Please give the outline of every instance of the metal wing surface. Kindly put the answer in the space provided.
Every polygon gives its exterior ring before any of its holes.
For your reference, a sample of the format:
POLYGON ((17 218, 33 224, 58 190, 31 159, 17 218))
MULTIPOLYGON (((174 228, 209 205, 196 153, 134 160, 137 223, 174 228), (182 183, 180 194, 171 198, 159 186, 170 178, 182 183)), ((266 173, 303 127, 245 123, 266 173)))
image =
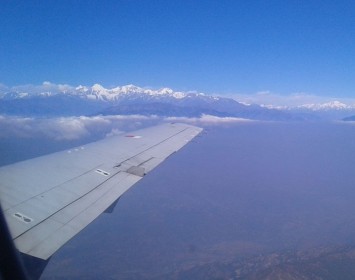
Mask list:
POLYGON ((166 124, 140 130, 133 133, 114 136, 76 148, 17 163, 0 168, 0 200, 13 239, 17 248, 24 253, 42 259, 47 259, 56 251, 103 212, 134 184, 140 180, 144 175, 186 144, 202 131, 203 129, 185 124, 166 124))

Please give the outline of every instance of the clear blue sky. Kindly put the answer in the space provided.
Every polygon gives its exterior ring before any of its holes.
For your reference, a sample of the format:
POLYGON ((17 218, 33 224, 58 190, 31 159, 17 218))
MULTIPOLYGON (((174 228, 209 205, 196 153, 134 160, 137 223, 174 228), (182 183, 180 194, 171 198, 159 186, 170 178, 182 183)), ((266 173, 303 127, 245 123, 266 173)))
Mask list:
POLYGON ((100 83, 107 87, 131 83, 155 88, 165 86, 180 90, 195 90, 208 93, 251 93, 267 90, 281 94, 304 92, 317 95, 351 97, 355 92, 355 1, 311 1, 284 1, 172 0, 59 1, 32 1, 0 0, 0 82, 9 86, 24 84, 39 84, 46 80, 55 83, 67 83, 72 85, 100 83))

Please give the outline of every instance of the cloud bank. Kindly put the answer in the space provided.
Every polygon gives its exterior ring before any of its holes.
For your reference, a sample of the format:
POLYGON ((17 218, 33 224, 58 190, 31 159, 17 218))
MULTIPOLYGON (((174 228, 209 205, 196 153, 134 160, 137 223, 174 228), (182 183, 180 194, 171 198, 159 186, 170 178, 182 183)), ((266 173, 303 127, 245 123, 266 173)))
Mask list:
POLYGON ((184 122, 199 125, 216 125, 228 123, 240 123, 259 122, 255 120, 254 120, 232 117, 219 117, 211 115, 204 114, 199 118, 178 117, 169 117, 165 118, 166 121, 175 122, 184 122))
POLYGON ((219 117, 208 115, 204 115, 200 118, 174 117, 163 118, 155 116, 146 116, 136 115, 124 116, 116 115, 114 116, 96 116, 88 117, 84 116, 78 117, 44 118, 30 118, 16 117, 0 116, 0 139, 23 138, 44 138, 57 141, 74 140, 92 137, 92 136, 101 137, 116 135, 125 131, 129 131, 154 125, 165 122, 183 122, 203 126, 233 123, 246 123, 255 121, 245 119, 229 117, 219 117))
POLYGON ((28 118, 16 117, 0 116, 0 138, 9 138, 13 137, 28 138, 46 138, 54 140, 74 140, 86 137, 97 135, 101 136, 117 134, 120 131, 127 131, 154 124, 159 120, 153 116, 149 118, 144 116, 134 116, 114 116, 74 117, 48 118, 28 118))

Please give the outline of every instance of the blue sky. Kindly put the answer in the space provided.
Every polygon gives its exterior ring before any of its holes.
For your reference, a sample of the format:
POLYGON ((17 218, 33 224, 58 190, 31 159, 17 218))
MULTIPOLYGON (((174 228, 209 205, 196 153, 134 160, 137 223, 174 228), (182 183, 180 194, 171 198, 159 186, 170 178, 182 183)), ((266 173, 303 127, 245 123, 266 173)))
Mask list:
POLYGON ((351 97, 355 92, 355 1, 243 1, 213 0, 187 1, 173 0, 59 1, 12 1, 2 0, 0 12, 0 83, 10 86, 25 84, 40 84, 45 81, 75 85, 100 83, 107 87, 128 84, 157 88, 165 86, 184 91, 193 90, 207 93, 232 94, 236 93, 251 94, 265 90, 282 96, 300 92, 313 95, 340 97, 351 97))

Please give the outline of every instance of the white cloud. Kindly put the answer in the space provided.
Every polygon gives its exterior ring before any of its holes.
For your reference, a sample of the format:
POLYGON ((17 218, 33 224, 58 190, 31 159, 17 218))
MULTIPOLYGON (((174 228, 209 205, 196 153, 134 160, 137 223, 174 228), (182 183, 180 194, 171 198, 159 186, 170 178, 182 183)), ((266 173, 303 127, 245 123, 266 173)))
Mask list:
POLYGON ((229 117, 218 117, 216 116, 203 114, 200 118, 177 117, 169 117, 165 118, 166 121, 175 122, 185 122, 192 123, 198 125, 202 125, 206 124, 209 125, 213 124, 230 123, 237 123, 256 122, 253 120, 241 118, 229 117))
POLYGON ((124 133, 125 132, 118 129, 114 128, 116 129, 112 129, 108 134, 107 132, 106 137, 112 137, 110 136, 120 135, 124 133))
POLYGON ((71 117, 51 118, 45 119, 0 116, 0 138, 4 139, 19 138, 44 138, 59 141, 75 140, 83 138, 88 138, 94 136, 98 138, 120 134, 126 131, 130 131, 158 124, 164 122, 183 122, 198 125, 214 125, 232 123, 241 123, 256 122, 251 120, 231 117, 219 117, 208 115, 204 115, 200 118, 174 117, 162 118, 155 116, 142 116, 138 115, 124 116, 115 116, 71 117))
POLYGON ((128 131, 155 124, 162 120, 154 116, 150 117, 135 115, 130 116, 114 116, 74 117, 66 117, 46 119, 27 118, 17 117, 0 116, 0 138, 10 138, 14 137, 27 138, 45 138, 55 140, 76 140, 84 137, 113 135, 121 131, 128 131))
POLYGON ((59 119, 55 119, 41 124, 45 127, 46 131, 42 131, 47 137, 52 138, 56 140, 72 140, 81 138, 89 135, 88 127, 84 120, 80 118, 63 118, 59 119))

